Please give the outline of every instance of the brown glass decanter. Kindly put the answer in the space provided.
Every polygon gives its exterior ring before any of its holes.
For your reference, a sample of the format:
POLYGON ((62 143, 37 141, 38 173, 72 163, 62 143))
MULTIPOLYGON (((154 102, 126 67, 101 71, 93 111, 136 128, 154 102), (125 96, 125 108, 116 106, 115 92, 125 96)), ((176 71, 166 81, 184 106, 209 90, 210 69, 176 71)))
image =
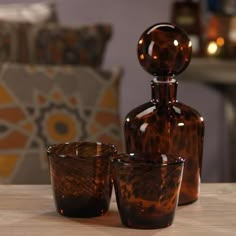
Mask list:
POLYGON ((129 112, 125 119, 125 137, 126 149, 128 153, 136 152, 165 153, 172 154, 181 156, 185 158, 185 165, 179 200, 179 205, 191 203, 198 200, 202 159, 204 128, 204 122, 202 116, 194 109, 180 102, 176 99, 177 89, 177 83, 175 76, 183 71, 188 65, 191 59, 192 46, 191 42, 185 32, 181 29, 169 23, 156 24, 147 29, 141 36, 138 42, 138 54, 139 62, 145 70, 155 76, 151 83, 152 96, 150 101, 136 108, 129 112))

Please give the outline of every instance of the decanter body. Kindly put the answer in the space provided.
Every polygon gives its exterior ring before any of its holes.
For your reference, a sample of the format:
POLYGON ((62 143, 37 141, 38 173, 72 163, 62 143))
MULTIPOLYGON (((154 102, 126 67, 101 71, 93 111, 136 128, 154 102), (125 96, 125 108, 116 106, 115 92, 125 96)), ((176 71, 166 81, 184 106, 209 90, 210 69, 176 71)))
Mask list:
POLYGON ((152 92, 152 100, 134 109, 126 116, 125 123, 125 132, 126 148, 128 153, 137 152, 143 152, 176 154, 185 158, 185 164, 183 178, 180 193, 179 204, 185 204, 193 202, 198 199, 199 193, 200 176, 202 160, 204 123, 203 119, 197 111, 186 105, 177 101, 176 98, 177 83, 173 78, 169 81, 160 81, 155 79, 151 82, 152 92))
POLYGON ((192 46, 191 42, 185 32, 178 27, 168 23, 160 23, 152 26, 147 29, 143 33, 138 41, 138 58, 141 65, 146 71, 155 77, 151 82, 151 87, 152 95, 150 101, 134 109, 126 116, 124 129, 126 146, 127 152, 131 153, 144 152, 174 154, 185 158, 185 164, 183 178, 180 192, 179 205, 186 204, 196 201, 199 195, 200 178, 202 159, 204 127, 204 121, 200 114, 194 109, 182 103, 178 102, 176 98, 177 90, 177 83, 175 75, 179 74, 186 69, 191 60, 192 46))

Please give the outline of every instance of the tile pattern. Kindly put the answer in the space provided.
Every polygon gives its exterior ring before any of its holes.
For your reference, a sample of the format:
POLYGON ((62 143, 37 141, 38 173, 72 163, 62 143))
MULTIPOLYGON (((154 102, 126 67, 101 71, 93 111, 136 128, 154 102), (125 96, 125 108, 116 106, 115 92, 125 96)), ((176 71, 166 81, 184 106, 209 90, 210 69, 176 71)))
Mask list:
POLYGON ((1 69, 0 86, 0 182, 5 183, 49 183, 48 170, 48 165, 46 157, 46 147, 51 144, 72 141, 86 140, 89 141, 101 141, 114 144, 118 147, 118 151, 122 149, 121 132, 119 112, 119 86, 121 75, 121 69, 117 68, 110 71, 95 70, 90 67, 58 66, 34 66, 14 64, 4 64, 1 69))

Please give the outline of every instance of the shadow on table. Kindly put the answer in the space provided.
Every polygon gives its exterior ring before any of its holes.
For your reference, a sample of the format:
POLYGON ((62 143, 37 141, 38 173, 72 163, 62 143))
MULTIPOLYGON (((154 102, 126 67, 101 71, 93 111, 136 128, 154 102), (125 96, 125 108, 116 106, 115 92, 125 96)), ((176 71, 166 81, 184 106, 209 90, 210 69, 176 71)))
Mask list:
POLYGON ((87 218, 69 218, 72 220, 83 224, 94 225, 99 225, 111 227, 124 227, 121 222, 118 211, 113 210, 109 210, 105 215, 97 217, 87 218))
POLYGON ((65 219, 68 223, 68 221, 73 222, 77 222, 82 224, 91 225, 98 225, 110 227, 124 227, 121 222, 118 211, 113 210, 109 210, 105 215, 96 217, 86 218, 82 218, 66 217, 61 215, 55 211, 44 213, 43 216, 41 215, 45 220, 53 219, 54 220, 59 221, 63 220, 65 223, 65 219))
MULTIPOLYGON (((153 236, 164 231, 168 230, 172 231, 172 227, 168 227, 167 229, 151 229, 147 230, 133 229, 128 228, 122 225, 119 214, 116 210, 110 210, 103 216, 88 218, 79 218, 65 217, 61 215, 55 211, 51 211, 41 214, 37 216, 37 223, 39 219, 43 226, 45 222, 50 223, 49 222, 57 228, 58 224, 64 226, 64 230, 73 228, 77 229, 76 225, 84 226, 82 230, 89 229, 94 227, 99 231, 99 235, 103 235, 107 235, 120 236, 120 235, 127 236, 153 236), (117 230, 113 230, 113 228, 117 230)), ((83 235, 91 235, 91 231, 87 231, 89 232, 83 235)))

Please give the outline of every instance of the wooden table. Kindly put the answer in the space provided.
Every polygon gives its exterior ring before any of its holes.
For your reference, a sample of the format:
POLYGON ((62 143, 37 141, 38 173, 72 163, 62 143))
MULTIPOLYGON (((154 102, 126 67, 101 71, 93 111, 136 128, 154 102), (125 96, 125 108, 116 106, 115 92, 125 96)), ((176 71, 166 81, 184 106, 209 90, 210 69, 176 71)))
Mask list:
POLYGON ((51 186, 41 185, 0 185, 0 235, 3 236, 48 236, 76 236, 81 235, 85 236, 89 235, 96 236, 100 235, 137 236, 202 236, 236 236, 236 184, 201 184, 201 197, 198 201, 191 205, 178 207, 177 210, 174 223, 171 227, 158 230, 143 230, 129 229, 122 226, 116 206, 115 199, 113 199, 110 207, 110 211, 104 216, 88 219, 68 218, 58 215, 55 211, 51 189, 51 186))

